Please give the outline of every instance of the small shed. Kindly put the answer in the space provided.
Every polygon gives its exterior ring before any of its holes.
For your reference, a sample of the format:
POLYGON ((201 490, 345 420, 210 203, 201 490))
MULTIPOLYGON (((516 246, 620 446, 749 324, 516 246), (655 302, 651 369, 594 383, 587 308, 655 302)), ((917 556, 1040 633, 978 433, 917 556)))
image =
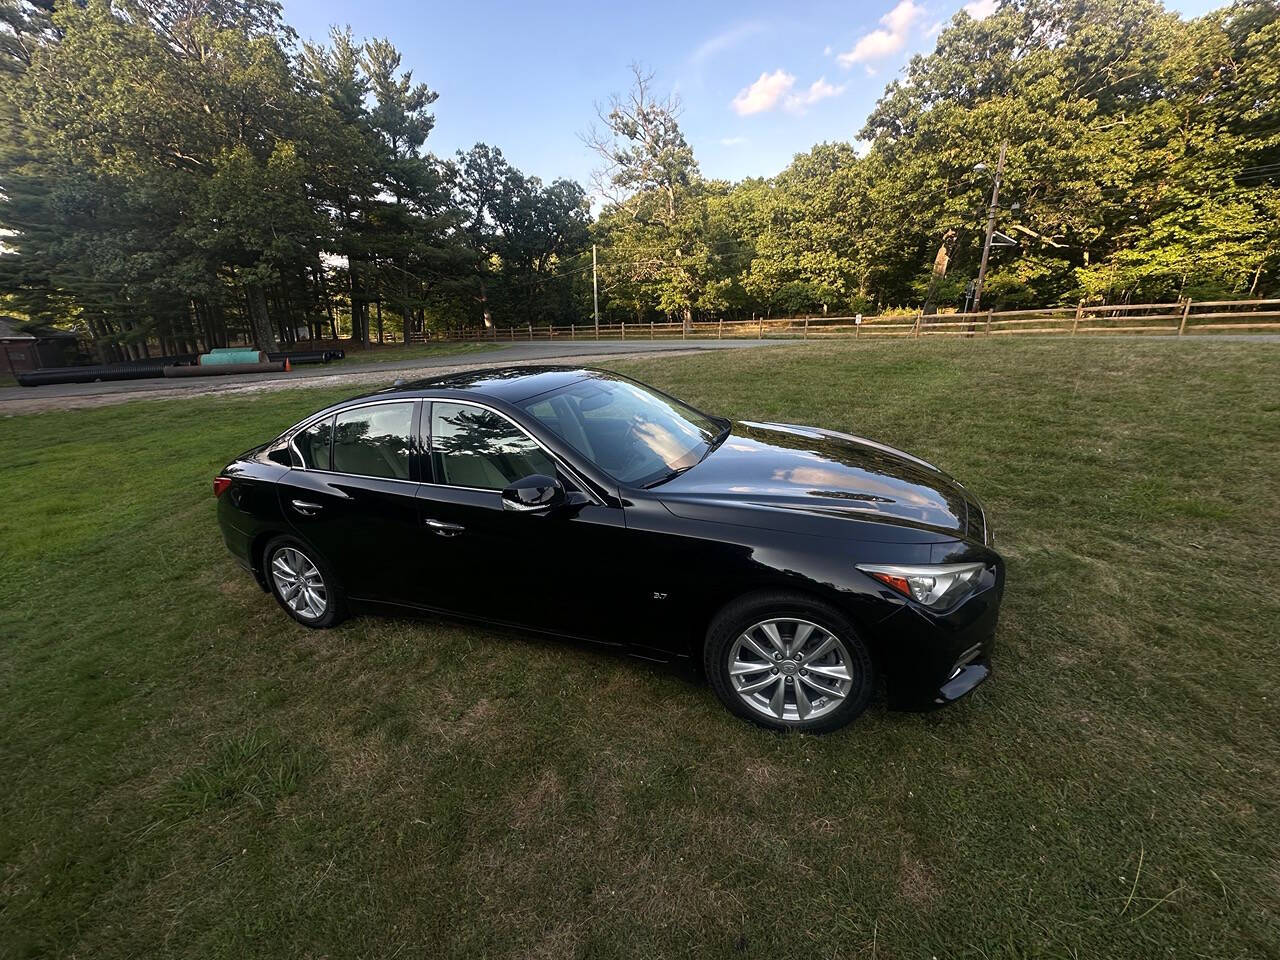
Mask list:
POLYGON ((52 328, 26 324, 16 318, 0 315, 0 371, 14 377, 18 372, 73 365, 81 358, 77 334, 52 328))

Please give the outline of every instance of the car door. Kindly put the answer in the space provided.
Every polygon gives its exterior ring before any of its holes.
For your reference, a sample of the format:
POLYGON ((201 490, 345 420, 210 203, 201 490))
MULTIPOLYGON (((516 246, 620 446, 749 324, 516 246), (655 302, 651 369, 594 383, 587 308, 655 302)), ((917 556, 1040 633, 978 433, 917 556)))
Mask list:
POLYGON ((474 402, 434 400, 422 412, 422 446, 428 451, 429 479, 418 490, 421 523, 443 547, 438 568, 430 573, 435 606, 472 616, 610 642, 623 640, 613 623, 620 613, 601 591, 610 557, 616 554, 626 531, 621 507, 604 504, 537 440, 504 414, 474 402), (535 474, 554 476, 565 486, 568 503, 551 511, 515 511, 505 508, 500 490, 510 483, 535 474))
POLYGON ((297 433, 289 443, 294 466, 279 482, 282 510, 300 536, 313 545, 335 570, 349 598, 404 603, 411 599, 425 559, 416 496, 419 485, 414 473, 419 402, 401 399, 364 404, 346 409, 297 433))

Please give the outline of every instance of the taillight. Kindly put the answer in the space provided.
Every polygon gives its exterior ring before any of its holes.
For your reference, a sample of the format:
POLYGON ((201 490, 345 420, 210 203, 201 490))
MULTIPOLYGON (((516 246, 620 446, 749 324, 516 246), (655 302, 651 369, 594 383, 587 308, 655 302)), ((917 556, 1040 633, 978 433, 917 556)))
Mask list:
POLYGON ((215 498, 219 497, 232 485, 232 478, 220 476, 213 479, 213 491, 215 498))

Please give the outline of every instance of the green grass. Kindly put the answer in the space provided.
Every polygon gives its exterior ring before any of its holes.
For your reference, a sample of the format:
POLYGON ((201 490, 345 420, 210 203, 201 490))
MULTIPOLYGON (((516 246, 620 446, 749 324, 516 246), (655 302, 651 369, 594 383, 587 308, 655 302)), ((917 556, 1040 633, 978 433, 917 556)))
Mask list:
POLYGON ((1010 567, 994 679, 967 701, 931 716, 888 713, 879 702, 849 730, 824 738, 769 735, 728 716, 706 689, 670 671, 588 649, 426 619, 362 618, 325 633, 295 627, 226 555, 216 531, 209 479, 227 458, 345 391, 332 388, 135 404, 0 420, 0 575, 4 584, 0 652, 0 954, 9 956, 372 957, 1280 957, 1280 724, 1277 720, 1280 524, 1280 348, 1273 344, 1010 340, 998 342, 819 344, 614 364, 724 415, 827 425, 889 441, 942 464, 984 497, 1010 567))
POLYGON ((489 342, 443 342, 377 346, 373 345, 366 349, 347 349, 343 360, 335 362, 346 364, 359 364, 411 360, 442 356, 452 356, 486 352, 494 349, 495 345, 489 342))

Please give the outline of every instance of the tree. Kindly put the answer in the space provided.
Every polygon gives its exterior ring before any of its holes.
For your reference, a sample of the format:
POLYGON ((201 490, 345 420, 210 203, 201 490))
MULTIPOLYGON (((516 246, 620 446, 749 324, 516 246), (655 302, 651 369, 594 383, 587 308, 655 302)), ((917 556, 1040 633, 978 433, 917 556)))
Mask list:
POLYGON ((615 266, 606 273, 616 281, 642 288, 662 312, 681 316, 688 326, 698 294, 694 271, 707 252, 700 248, 705 214, 706 189, 692 151, 677 123, 681 105, 676 97, 656 98, 652 89, 653 75, 633 64, 633 86, 626 96, 614 96, 598 113, 602 127, 591 130, 585 140, 606 164, 597 176, 599 189, 611 200, 604 216, 612 226, 604 231, 615 266))
POLYGON ((588 241, 589 208, 585 190, 576 182, 558 179, 546 187, 537 177, 527 177, 508 163, 500 150, 482 143, 457 155, 452 174, 458 205, 465 213, 465 233, 474 251, 476 302, 480 307, 485 326, 494 325, 493 310, 508 324, 551 320, 575 313, 570 303, 573 287, 563 282, 574 275, 557 270, 577 261, 588 241))

